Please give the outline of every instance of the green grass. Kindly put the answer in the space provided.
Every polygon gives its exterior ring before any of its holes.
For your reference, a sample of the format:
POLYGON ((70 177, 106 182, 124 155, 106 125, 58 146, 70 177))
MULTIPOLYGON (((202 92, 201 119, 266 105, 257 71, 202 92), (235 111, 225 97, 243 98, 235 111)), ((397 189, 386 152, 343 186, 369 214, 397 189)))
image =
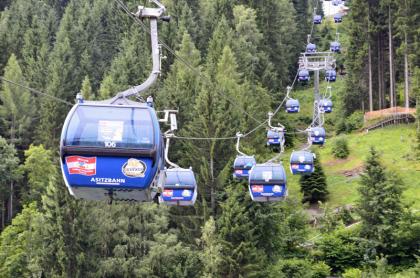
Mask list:
MULTIPOLYGON (((357 175, 346 177, 344 171, 360 170, 369 152, 370 147, 373 146, 382 154, 382 161, 389 171, 397 174, 403 181, 406 187, 403 196, 405 203, 413 203, 414 209, 420 209, 420 163, 417 161, 409 160, 415 133, 415 129, 413 125, 391 127, 366 133, 357 133, 346 136, 348 140, 350 152, 349 158, 344 160, 335 159, 331 153, 332 141, 335 139, 331 137, 323 148, 313 147, 313 149, 318 151, 320 155, 322 164, 327 177, 328 186, 330 193, 329 205, 333 207, 341 206, 345 204, 355 204, 358 198, 358 193, 357 189, 361 178, 357 175)), ((290 194, 301 197, 299 182, 299 176, 293 176, 288 174, 288 183, 290 190, 290 194)), ((289 155, 285 155, 283 161, 284 165, 289 165, 288 160, 289 155)), ((290 154, 291 150, 287 153, 290 154)))

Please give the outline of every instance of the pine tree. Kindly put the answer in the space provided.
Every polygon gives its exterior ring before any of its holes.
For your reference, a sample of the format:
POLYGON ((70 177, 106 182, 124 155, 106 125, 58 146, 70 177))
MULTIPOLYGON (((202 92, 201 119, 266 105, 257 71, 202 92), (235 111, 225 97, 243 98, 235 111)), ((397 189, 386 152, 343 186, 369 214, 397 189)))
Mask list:
POLYGON ((266 277, 265 267, 267 262, 267 259, 263 251, 257 248, 256 243, 258 237, 255 232, 251 216, 245 204, 250 202, 250 198, 247 189, 241 186, 236 186, 229 185, 226 189, 227 200, 222 205, 222 213, 218 219, 219 235, 222 245, 222 257, 224 258, 221 270, 221 277, 241 277, 245 276, 252 277, 266 277))
POLYGON ((157 105, 163 108, 178 109, 178 113, 177 117, 178 123, 178 128, 181 130, 192 118, 193 109, 195 101, 201 87, 201 81, 196 71, 201 71, 200 62, 201 61, 200 54, 194 45, 189 34, 184 32, 181 43, 176 53, 179 56, 184 57, 188 57, 188 61, 196 70, 191 69, 184 65, 181 61, 177 60, 171 66, 170 71, 165 79, 163 88, 158 92, 156 101, 157 105))
POLYGON ((361 235, 370 240, 380 254, 388 254, 390 247, 394 244, 394 240, 392 233, 395 224, 400 220, 402 213, 402 193, 403 189, 401 180, 394 175, 386 171, 385 167, 381 164, 378 152, 372 147, 365 164, 365 170, 361 177, 361 184, 359 188, 360 195, 359 204, 359 212, 362 222, 361 231, 361 235))
POLYGON ((81 92, 82 95, 85 100, 92 100, 93 96, 94 98, 90 81, 89 76, 85 76, 85 77, 82 83, 81 92))
MULTIPOLYGON (((2 123, 6 129, 6 133, 5 137, 9 139, 10 142, 16 145, 20 149, 25 148, 28 143, 31 139, 31 126, 33 119, 34 111, 32 98, 30 92, 15 85, 5 82, 3 82, 0 94, 1 105, 0 108, 0 114, 2 118, 2 123)), ((27 85, 15 55, 12 54, 5 69, 5 78, 12 81, 23 85, 27 85)))
POLYGON ((6 217, 6 211, 9 212, 8 218, 10 221, 12 217, 13 205, 9 202, 13 200, 13 184, 20 178, 20 174, 17 170, 19 162, 19 160, 17 156, 17 152, 13 145, 7 143, 5 139, 0 136, 0 191, 1 213, 1 229, 3 229, 5 225, 6 217), (9 207, 6 210, 6 205, 9 207))
POLYGON ((216 224, 213 218, 214 217, 210 217, 203 227, 202 232, 201 242, 203 246, 203 250, 201 254, 201 259, 203 263, 204 268, 203 270, 202 277, 207 278, 217 277, 218 273, 220 273, 220 267, 223 262, 221 251, 222 247, 217 237, 216 224))
POLYGON ((300 177, 301 192, 303 192, 303 197, 302 202, 308 202, 312 204, 320 201, 324 202, 328 197, 329 193, 327 187, 327 182, 326 177, 321 165, 320 160, 319 153, 314 161, 314 165, 315 171, 310 175, 304 175, 300 177))
POLYGON ((31 237, 31 223, 40 217, 40 213, 36 210, 36 203, 32 203, 27 206, 15 217, 10 225, 1 233, 0 240, 0 277, 29 277, 31 273, 28 268, 30 259, 31 237))
POLYGON ((28 204, 35 202, 39 206, 41 206, 41 196, 46 193, 46 188, 48 187, 49 179, 53 176, 57 174, 56 168, 53 165, 53 152, 50 150, 46 150, 43 145, 37 146, 31 145, 29 149, 25 151, 25 160, 24 164, 20 166, 20 169, 26 174, 27 178, 27 183, 25 187, 21 190, 21 200, 23 204, 28 204))

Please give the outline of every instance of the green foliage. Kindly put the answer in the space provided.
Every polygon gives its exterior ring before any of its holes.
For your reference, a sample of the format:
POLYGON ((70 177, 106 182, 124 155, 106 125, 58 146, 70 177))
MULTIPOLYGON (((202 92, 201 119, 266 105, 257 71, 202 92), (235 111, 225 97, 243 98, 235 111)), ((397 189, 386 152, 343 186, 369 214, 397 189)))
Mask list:
POLYGON ((244 201, 250 202, 250 198, 246 191, 243 187, 230 185, 226 190, 228 198, 222 205, 222 213, 218 221, 219 235, 222 245, 222 257, 224 258, 220 273, 221 277, 242 276, 246 275, 250 277, 265 277, 264 265, 267 260, 263 250, 259 250, 256 246, 258 236, 255 232, 253 223, 247 208, 243 205, 244 201))
POLYGON ((31 273, 28 268, 30 257, 29 255, 32 247, 31 236, 31 223, 41 216, 37 209, 35 203, 32 203, 27 206, 13 219, 12 224, 5 229, 1 234, 0 239, 0 277, 29 277, 31 273))
POLYGON ((362 276, 362 271, 360 269, 356 268, 348 268, 350 269, 346 269, 343 274, 342 273, 343 278, 361 278, 362 276))
POLYGON ((334 273, 338 273, 342 272, 346 269, 353 267, 359 267, 364 260, 365 248, 362 242, 357 238, 359 232, 358 230, 342 228, 328 234, 324 234, 320 240, 316 244, 318 252, 314 256, 329 265, 334 273))
POLYGON ((313 173, 309 175, 305 175, 301 176, 300 180, 301 192, 303 192, 303 197, 302 202, 316 203, 319 201, 325 201, 327 198, 329 193, 327 187, 327 183, 325 174, 320 163, 320 158, 318 153, 314 161, 314 165, 315 169, 313 173))
POLYGON ((311 264, 308 260, 293 258, 295 259, 280 259, 277 264, 274 265, 270 271, 270 277, 274 277, 301 278, 309 278, 313 277, 313 273, 311 268, 311 264))
POLYGON ((85 100, 91 100, 93 96, 92 94, 92 90, 90 81, 89 76, 86 75, 82 83, 81 91, 80 91, 82 95, 85 100))
MULTIPOLYGON (((2 203, 1 210, 2 208, 2 215, 3 217, 5 212, 4 210, 6 201, 8 194, 12 194, 10 191, 11 184, 16 181, 20 179, 20 172, 18 169, 19 160, 17 156, 17 152, 13 145, 8 143, 4 138, 0 137, 0 162, 1 160, 0 167, 0 200, 2 203)), ((4 223, 5 219, 2 219, 2 223, 4 223)))
POLYGON ((356 111, 346 118, 343 118, 337 122, 337 128, 336 126, 337 132, 338 134, 344 132, 350 133, 351 132, 358 129, 362 128, 364 121, 364 115, 362 111, 356 111))
POLYGON ((203 251, 200 255, 201 261, 203 262, 203 266, 202 277, 209 278, 216 277, 220 271, 220 267, 223 263, 222 254, 222 246, 219 241, 217 237, 216 224, 212 216, 205 224, 202 230, 202 235, 201 240, 203 251))
POLYGON ((23 188, 22 197, 22 204, 28 204, 34 202, 40 205, 41 203, 41 196, 45 194, 50 178, 57 175, 57 170, 55 165, 53 161, 53 154, 51 150, 46 150, 43 145, 37 146, 31 145, 29 149, 25 151, 25 160, 24 164, 20 166, 21 170, 27 175, 27 187, 23 188))
MULTIPOLYGON (((7 137, 11 143, 20 146, 25 146, 31 139, 31 124, 33 121, 34 112, 32 98, 29 91, 3 81, 1 92, 0 90, 0 98, 1 102, 0 111, 1 120, 6 130, 7 137)), ((7 79, 23 85, 27 85, 20 67, 17 60, 16 56, 12 53, 5 69, 4 77, 7 79)))
POLYGON ((372 147, 365 164, 365 170, 361 177, 361 184, 359 188, 360 195, 359 206, 359 213, 361 217, 362 223, 361 235, 372 241, 377 248, 378 254, 389 254, 390 249, 395 243, 395 239, 392 234, 395 224, 401 219, 402 213, 402 205, 401 196, 403 187, 400 179, 393 174, 387 172, 385 168, 381 163, 379 153, 372 147))
POLYGON ((324 262, 319 262, 317 263, 313 263, 311 267, 312 269, 312 278, 326 278, 330 276, 331 272, 331 267, 329 266, 324 262))
POLYGON ((333 141, 332 152, 333 156, 340 159, 344 159, 348 157, 350 151, 349 151, 347 139, 344 137, 339 137, 333 141))

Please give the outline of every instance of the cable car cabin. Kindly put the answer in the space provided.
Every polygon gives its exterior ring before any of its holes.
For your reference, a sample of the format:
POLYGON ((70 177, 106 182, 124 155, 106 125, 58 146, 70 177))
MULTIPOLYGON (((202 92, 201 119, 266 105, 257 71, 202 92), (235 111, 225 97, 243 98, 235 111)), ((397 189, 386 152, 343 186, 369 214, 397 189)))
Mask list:
POLYGON ((306 52, 309 53, 315 53, 317 49, 315 44, 311 43, 310 43, 308 44, 307 44, 306 48, 306 52))
POLYGON ((280 148, 282 144, 283 146, 285 142, 285 140, 284 131, 277 129, 271 129, 267 131, 267 146, 274 148, 280 148))
POLYGON ((306 69, 300 69, 298 73, 298 79, 300 82, 307 83, 310 79, 309 71, 306 69))
POLYGON ((309 174, 313 172, 314 172, 314 156, 311 152, 305 151, 295 151, 291 153, 290 162, 290 170, 293 175, 298 174, 309 174))
POLYGON ((245 156, 239 155, 235 158, 233 167, 234 169, 233 177, 239 179, 244 179, 249 177, 249 172, 254 165, 256 165, 256 161, 254 157, 252 156, 245 156))
POLYGON ((165 181, 162 192, 159 198, 160 203, 164 203, 168 205, 188 206, 192 206, 195 202, 197 197, 197 185, 194 173, 191 169, 175 168, 165 170, 165 181))
POLYGON ((319 145, 323 145, 325 142, 326 133, 324 128, 322 127, 314 127, 310 129, 309 139, 312 144, 319 145))
POLYGON ((341 51, 341 44, 339 42, 335 41, 333 42, 331 42, 330 45, 330 50, 331 52, 340 53, 341 51))
POLYGON ((329 69, 331 70, 327 70, 325 74, 325 80, 329 82, 335 82, 336 80, 336 71, 333 69, 329 69))
POLYGON ((333 104, 331 100, 329 99, 321 99, 319 105, 319 109, 321 113, 331 113, 333 109, 333 104))
POLYGON ((284 168, 281 164, 256 164, 250 172, 249 181, 249 189, 252 200, 258 202, 279 201, 284 199, 288 195, 286 183, 286 176, 284 168))
POLYGON ((164 149, 157 116, 154 109, 144 104, 129 101, 128 105, 116 105, 97 103, 78 103, 70 111, 65 121, 62 132, 60 147, 62 173, 70 194, 78 198, 90 200, 103 200, 111 197, 113 200, 136 201, 152 201, 156 195, 158 182, 163 177, 164 155, 164 149))
POLYGON ((313 23, 316 24, 321 24, 322 22, 322 16, 320 15, 314 15, 313 19, 313 23))
POLYGON ((286 112, 289 113, 298 113, 300 110, 300 105, 298 100, 296 99, 288 99, 286 102, 286 112))
POLYGON ((342 21, 342 15, 341 14, 338 14, 334 15, 334 22, 337 23, 341 23, 342 21))

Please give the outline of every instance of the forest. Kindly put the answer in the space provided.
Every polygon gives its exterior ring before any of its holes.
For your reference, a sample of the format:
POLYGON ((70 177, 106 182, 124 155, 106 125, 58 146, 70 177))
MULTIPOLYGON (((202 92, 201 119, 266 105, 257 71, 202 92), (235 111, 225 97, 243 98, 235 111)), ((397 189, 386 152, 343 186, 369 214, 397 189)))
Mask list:
MULTIPOLYGON (((177 110, 178 129, 170 144, 169 157, 182 168, 193 168, 197 182, 197 199, 194 206, 169 206, 152 202, 92 201, 75 198, 67 189, 60 166, 60 136, 66 117, 79 94, 86 100, 98 101, 107 99, 146 80, 152 68, 149 21, 132 19, 139 5, 157 7, 149 1, 119 0, 1 0, 0 8, 0 277, 277 277, 307 278, 338 277, 420 277, 420 0, 356 0, 338 1, 343 11, 343 22, 337 25, 323 7, 336 1, 305 0, 161 0, 171 18, 170 22, 158 21, 159 40, 162 47, 161 73, 157 82, 144 94, 131 99, 144 102, 148 96, 153 96, 156 111, 177 110), (320 79, 320 90, 333 89, 334 112, 325 116, 326 147, 313 147, 315 171, 310 175, 292 176, 289 171, 289 156, 308 142, 301 130, 312 124, 314 75, 306 85, 298 82, 298 59, 309 41, 315 43, 320 51, 328 51, 331 41, 339 39, 342 49, 336 58, 337 80, 334 84, 320 79), (238 153, 235 148, 237 132, 247 135, 241 139, 241 150, 260 162, 272 160, 277 154, 267 147, 267 112, 277 112, 271 121, 285 126, 285 153, 278 158, 287 170, 289 196, 279 202, 256 202, 251 199, 248 183, 234 178, 232 165, 238 153), (366 114, 397 107, 412 111, 412 122, 403 126, 363 132, 366 126, 378 122, 366 122, 366 114), (300 99, 301 111, 294 116, 285 112, 284 103, 290 95, 300 99), (314 24, 314 14, 323 15, 322 24, 314 24), (340 165, 351 165, 343 170, 340 165)), ((168 128, 161 124, 162 133, 168 128)))

